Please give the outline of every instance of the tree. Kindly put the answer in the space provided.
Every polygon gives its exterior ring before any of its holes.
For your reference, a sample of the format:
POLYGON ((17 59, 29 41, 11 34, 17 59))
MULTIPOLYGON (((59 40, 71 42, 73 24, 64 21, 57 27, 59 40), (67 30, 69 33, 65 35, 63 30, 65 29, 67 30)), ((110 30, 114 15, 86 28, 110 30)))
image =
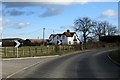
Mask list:
POLYGON ((95 25, 93 28, 93 31, 92 32, 94 36, 98 37, 99 40, 102 34, 103 35, 102 27, 100 26, 102 26, 101 23, 95 22, 94 21, 95 25))
POLYGON ((74 25, 74 27, 73 27, 75 31, 80 32, 82 32, 84 41, 85 44, 87 40, 89 34, 92 33, 92 27, 94 26, 94 22, 89 18, 88 17, 84 17, 82 18, 77 18, 79 19, 75 20, 74 25))
POLYGON ((110 35, 108 36, 112 35, 116 35, 114 34, 118 32, 117 31, 116 27, 109 23, 110 22, 105 21, 103 22, 95 22, 95 25, 92 32, 93 32, 94 35, 98 37, 99 40, 101 36, 105 36, 110 35))
POLYGON ((107 31, 108 27, 108 23, 106 22, 96 22, 95 20, 94 24, 95 22, 95 26, 93 28, 93 32, 92 30, 93 35, 98 37, 99 40, 101 36, 106 36, 107 31))
POLYGON ((111 36, 115 35, 118 31, 116 28, 116 26, 110 25, 109 24, 108 31, 108 35, 111 36))

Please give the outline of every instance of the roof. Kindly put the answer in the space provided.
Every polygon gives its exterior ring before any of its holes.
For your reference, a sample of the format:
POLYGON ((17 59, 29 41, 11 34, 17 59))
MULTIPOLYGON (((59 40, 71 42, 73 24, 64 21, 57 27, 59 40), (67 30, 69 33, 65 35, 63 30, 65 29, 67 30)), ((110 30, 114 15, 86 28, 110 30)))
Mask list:
POLYGON ((37 43, 48 42, 47 40, 39 39, 27 39, 24 41, 30 41, 32 43, 37 43))
POLYGON ((67 36, 65 37, 74 37, 72 36, 76 33, 74 32, 65 32, 62 34, 67 36))
POLYGON ((67 37, 74 37, 72 36, 76 33, 74 32, 65 32, 62 34, 51 34, 50 37, 53 36, 53 37, 57 36, 57 35, 61 37, 63 35, 65 35, 67 37))
POLYGON ((53 36, 54 37, 58 34, 51 34, 49 37, 53 36))
POLYGON ((1 39, 4 40, 24 40, 20 38, 4 38, 6 39, 1 39))
POLYGON ((5 38, 7 39, 2 39, 2 42, 14 42, 14 40, 18 40, 19 42, 23 42, 24 40, 20 38, 5 38))

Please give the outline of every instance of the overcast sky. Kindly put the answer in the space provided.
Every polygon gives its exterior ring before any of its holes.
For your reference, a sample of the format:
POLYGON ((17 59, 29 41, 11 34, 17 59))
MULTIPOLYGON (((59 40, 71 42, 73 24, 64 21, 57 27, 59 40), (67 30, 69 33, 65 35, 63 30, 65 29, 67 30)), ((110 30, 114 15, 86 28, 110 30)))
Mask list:
MULTIPOLYGON (((36 39, 37 37, 42 38, 43 28, 45 28, 45 38, 48 38, 50 34, 55 33, 61 33, 69 29, 72 31, 74 30, 71 27, 76 19, 84 17, 88 17, 94 20, 101 21, 105 21, 105 20, 113 24, 114 25, 118 26, 118 2, 114 2, 111 0, 110 1, 112 2, 107 2, 110 0, 106 0, 106 2, 88 2, 88 0, 79 0, 82 2, 73 2, 73 0, 69 0, 70 2, 67 2, 68 0, 61 0, 63 2, 54 2, 54 0, 52 0, 53 2, 14 2, 8 2, 5 0, 6 2, 3 2, 2 5, 2 18, 0 18, 0 23, 2 20, 3 24, 3 38, 15 37, 24 38, 22 39, 31 38, 36 39), (63 1, 67 1, 65 2, 63 1)), ((0 29, 1 30, 2 30, 1 26, 0 29)), ((49 0, 44 0, 47 1, 49 0)), ((99 1, 101 0, 97 0, 99 1)))

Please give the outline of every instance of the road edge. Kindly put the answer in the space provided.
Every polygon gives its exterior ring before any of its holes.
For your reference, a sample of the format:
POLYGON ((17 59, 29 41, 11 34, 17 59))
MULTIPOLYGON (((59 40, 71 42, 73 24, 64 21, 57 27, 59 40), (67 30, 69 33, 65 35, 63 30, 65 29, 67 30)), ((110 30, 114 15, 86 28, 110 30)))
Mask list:
MULTIPOLYGON (((62 55, 51 55, 47 56, 43 56, 33 57, 28 57, 16 58, 2 58, 2 61, 13 60, 18 60, 31 59, 44 58, 55 57, 60 56, 62 55)), ((89 50, 83 50, 81 51, 76 51, 67 53, 69 54, 65 54, 63 55, 68 55, 74 53, 74 54, 77 53, 87 51, 91 51, 89 50)))
POLYGON ((45 56, 33 57, 29 57, 17 58, 11 58, 3 59, 2 57, 2 61, 13 60, 21 60, 28 59, 32 59, 43 58, 56 57, 60 55, 52 55, 50 56, 45 56))
POLYGON ((120 67, 120 64, 116 61, 112 59, 109 55, 111 54, 109 53, 108 52, 107 56, 111 62, 112 62, 116 65, 120 67))

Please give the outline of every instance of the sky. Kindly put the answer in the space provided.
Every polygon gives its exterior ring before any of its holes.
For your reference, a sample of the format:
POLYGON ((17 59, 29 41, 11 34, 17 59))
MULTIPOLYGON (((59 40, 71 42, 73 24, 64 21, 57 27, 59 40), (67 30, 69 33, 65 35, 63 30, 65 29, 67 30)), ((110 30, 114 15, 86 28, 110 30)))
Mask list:
MULTIPOLYGON (((55 0, 50 0, 54 2, 48 2, 27 2, 11 2, 5 1, 7 2, 2 2, 2 6, 1 10, 2 14, 2 18, 0 18, 0 22, 2 22, 2 26, 0 23, 0 31, 2 31, 2 37, 5 38, 14 38, 31 39, 42 39, 43 37, 43 28, 45 28, 45 37, 46 39, 49 38, 49 35, 55 33, 62 33, 66 31, 68 29, 73 32, 74 31, 72 27, 74 25, 74 21, 79 18, 86 17, 88 17, 93 20, 100 21, 107 21, 112 24, 116 26, 118 26, 118 2, 112 2, 112 0, 110 0, 111 2, 108 1, 108 0, 105 2, 88 2, 88 0, 85 0, 81 2, 73 2, 73 0, 69 0, 72 2, 64 2, 64 1, 68 1, 66 0, 65 0, 62 2, 55 2, 53 1, 55 0)), ((48 0, 44 0, 46 1, 48 0)))

